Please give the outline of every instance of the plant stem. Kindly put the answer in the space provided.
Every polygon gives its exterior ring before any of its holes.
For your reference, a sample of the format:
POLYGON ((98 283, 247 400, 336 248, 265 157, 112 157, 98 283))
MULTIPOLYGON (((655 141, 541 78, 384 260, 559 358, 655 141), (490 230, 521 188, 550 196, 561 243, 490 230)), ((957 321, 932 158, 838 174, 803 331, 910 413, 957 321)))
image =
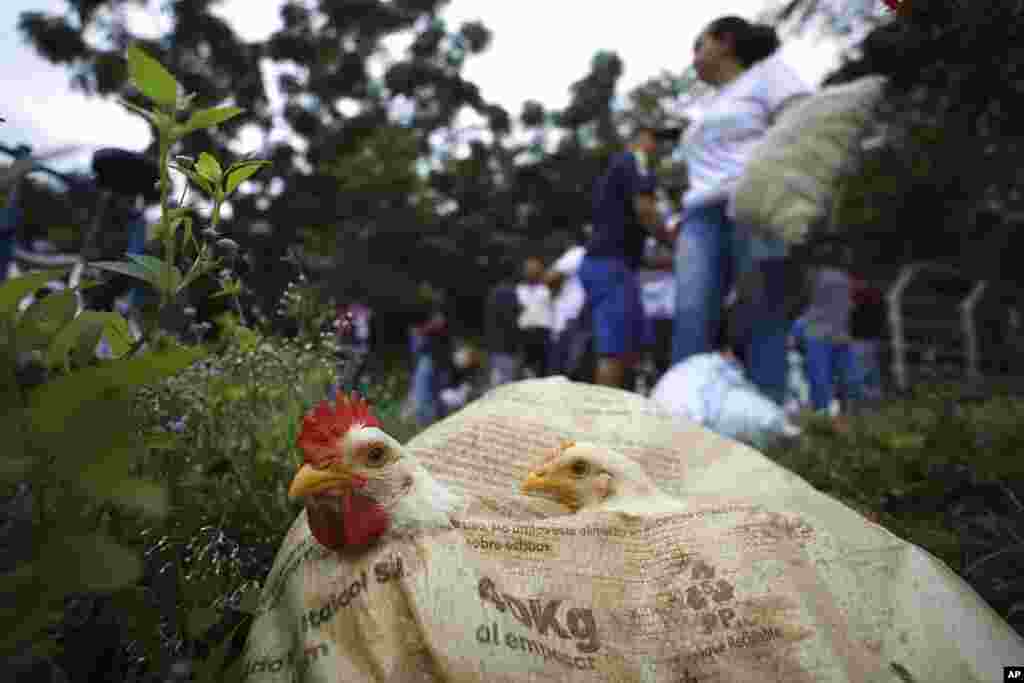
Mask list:
POLYGON ((223 198, 216 198, 214 204, 211 216, 211 229, 216 230, 220 222, 220 217, 221 207, 223 203, 223 198))
POLYGON ((161 290, 160 312, 169 304, 171 295, 169 286, 172 280, 171 275, 175 260, 175 242, 170 223, 168 201, 171 188, 168 166, 168 161, 171 142, 166 131, 161 130, 159 134, 160 138, 159 147, 160 199, 161 216, 160 221, 164 243, 165 271, 164 275, 165 285, 161 290))

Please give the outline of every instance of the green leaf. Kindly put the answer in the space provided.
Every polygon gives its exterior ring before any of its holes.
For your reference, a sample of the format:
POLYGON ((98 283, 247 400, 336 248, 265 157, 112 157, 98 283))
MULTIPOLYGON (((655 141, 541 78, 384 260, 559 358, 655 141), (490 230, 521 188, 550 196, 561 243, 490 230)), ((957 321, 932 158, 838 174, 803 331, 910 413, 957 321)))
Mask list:
POLYGON ((0 479, 7 481, 17 481, 32 467, 33 460, 26 455, 26 440, 24 406, 21 391, 17 385, 13 363, 7 358, 0 358, 0 422, 0 432, 3 436, 4 447, 0 456, 0 479))
POLYGON ((16 330, 15 337, 19 350, 32 350, 48 346, 62 328, 75 318, 78 303, 74 290, 67 290, 53 294, 35 302, 22 314, 16 330))
POLYGON ((105 321, 99 319, 96 311, 83 311, 80 315, 62 328, 55 337, 48 348, 45 360, 47 366, 52 369, 60 367, 68 369, 69 354, 76 350, 76 361, 85 363, 92 359, 97 345, 102 335, 105 321))
POLYGON ((137 263, 120 261, 98 261, 94 262, 90 262, 89 266, 102 270, 118 273, 141 280, 159 288, 159 282, 152 282, 150 279, 151 275, 149 270, 137 263))
POLYGON ((170 167, 180 172, 196 185, 200 187, 209 196, 214 196, 214 187, 207 178, 204 177, 192 170, 176 164, 172 164, 170 167))
POLYGON ((61 279, 71 271, 72 265, 62 268, 48 270, 21 276, 7 281, 0 285, 0 315, 12 316, 17 313, 17 305, 22 299, 40 289, 48 282, 61 279))
POLYGON ((216 609, 208 607, 189 609, 187 620, 187 633, 190 638, 198 638, 221 620, 222 616, 221 612, 216 609))
MULTIPOLYGON (((64 481, 74 485, 82 470, 94 463, 102 461, 116 453, 131 451, 143 457, 145 448, 132 420, 126 418, 132 411, 132 394, 127 391, 112 390, 109 394, 102 394, 90 403, 82 403, 58 425, 48 423, 50 416, 37 409, 30 408, 26 416, 32 453, 43 456, 47 462, 52 458, 59 466, 54 468, 53 474, 64 481)), ((59 381, 94 368, 89 368, 60 378, 59 381)))
POLYGON ((131 358, 113 360, 94 367, 86 368, 36 387, 28 394, 27 401, 31 423, 42 433, 63 432, 63 425, 85 406, 94 401, 110 400, 116 397, 119 391, 130 390, 156 382, 177 373, 205 356, 206 352, 199 349, 179 347, 166 350, 156 350, 131 358))
POLYGON ((193 113, 184 125, 185 133, 218 125, 246 111, 238 107, 228 106, 222 107, 205 109, 193 113))
POLYGON ((249 586, 242 595, 238 605, 238 610, 251 615, 255 615, 260 605, 261 594, 261 590, 254 586, 249 586))
POLYGON ((176 106, 179 86, 174 77, 157 61, 136 45, 128 47, 127 56, 129 74, 136 87, 147 97, 159 105, 170 109, 176 106))
POLYGON ((155 432, 146 435, 144 438, 144 443, 147 448, 151 450, 164 451, 168 451, 176 449, 180 444, 178 437, 169 433, 155 432))
POLYGON ((227 172, 227 179, 225 191, 226 196, 232 194, 240 184, 255 174, 264 167, 270 165, 269 161, 252 160, 232 165, 227 172))
POLYGON ((78 473, 77 482, 86 493, 97 499, 110 501, 118 505, 140 511, 154 517, 164 517, 168 510, 168 497, 165 488, 157 483, 129 476, 130 468, 138 454, 135 449, 125 448, 113 452, 100 460, 91 463, 78 473))
POLYGON ((213 183, 215 186, 219 187, 223 174, 222 168, 216 158, 206 152, 202 152, 195 166, 195 170, 202 176, 213 183))
POLYGON ((120 545, 106 535, 97 533, 86 535, 69 535, 53 534, 45 547, 38 563, 38 570, 50 582, 57 585, 64 585, 67 592, 76 592, 80 590, 111 591, 135 584, 142 576, 142 562, 137 553, 120 545))
POLYGON ((127 354, 135 342, 127 320, 117 312, 103 312, 99 314, 105 320, 104 334, 114 357, 118 358, 127 354))
POLYGON ((175 266, 171 266, 168 271, 167 262, 153 256, 142 254, 129 254, 128 257, 151 273, 154 282, 161 283, 157 286, 161 291, 174 292, 177 288, 181 281, 182 275, 179 269, 175 266), (164 281, 169 271, 171 282, 164 281))

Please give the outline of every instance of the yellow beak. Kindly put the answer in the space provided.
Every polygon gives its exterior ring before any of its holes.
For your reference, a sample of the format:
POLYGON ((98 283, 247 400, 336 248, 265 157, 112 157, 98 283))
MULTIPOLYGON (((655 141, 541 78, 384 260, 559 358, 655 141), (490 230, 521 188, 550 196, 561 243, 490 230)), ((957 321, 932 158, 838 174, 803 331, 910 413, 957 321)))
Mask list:
POLYGON ((352 474, 345 468, 334 466, 330 468, 318 469, 314 468, 309 465, 303 465, 296 474, 290 485, 288 495, 290 500, 306 497, 342 485, 350 485, 352 481, 352 474))
POLYGON ((546 489, 547 487, 547 481, 543 475, 535 472, 531 472, 522 484, 520 489, 524 493, 528 493, 546 489))

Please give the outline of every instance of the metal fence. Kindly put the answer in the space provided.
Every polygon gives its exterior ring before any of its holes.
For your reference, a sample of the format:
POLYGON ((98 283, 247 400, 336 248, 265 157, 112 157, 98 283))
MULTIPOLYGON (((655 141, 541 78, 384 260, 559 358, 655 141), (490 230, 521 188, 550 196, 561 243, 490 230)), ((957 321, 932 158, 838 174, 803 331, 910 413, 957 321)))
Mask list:
POLYGON ((1024 335, 1021 323, 1021 313, 1024 309, 1024 292, 997 281, 972 280, 953 268, 936 263, 915 263, 903 267, 887 292, 891 378, 897 389, 906 390, 922 377, 960 378, 976 382, 991 378, 1003 379, 1024 376, 1024 335))

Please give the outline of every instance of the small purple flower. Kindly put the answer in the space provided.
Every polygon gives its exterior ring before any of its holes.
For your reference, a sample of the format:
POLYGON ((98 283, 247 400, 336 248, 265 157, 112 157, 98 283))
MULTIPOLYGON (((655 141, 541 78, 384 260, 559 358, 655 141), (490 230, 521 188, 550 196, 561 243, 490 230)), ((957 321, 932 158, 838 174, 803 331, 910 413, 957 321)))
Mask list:
POLYGON ((167 428, 171 431, 178 434, 183 433, 186 427, 186 418, 181 416, 178 420, 168 423, 167 428))

